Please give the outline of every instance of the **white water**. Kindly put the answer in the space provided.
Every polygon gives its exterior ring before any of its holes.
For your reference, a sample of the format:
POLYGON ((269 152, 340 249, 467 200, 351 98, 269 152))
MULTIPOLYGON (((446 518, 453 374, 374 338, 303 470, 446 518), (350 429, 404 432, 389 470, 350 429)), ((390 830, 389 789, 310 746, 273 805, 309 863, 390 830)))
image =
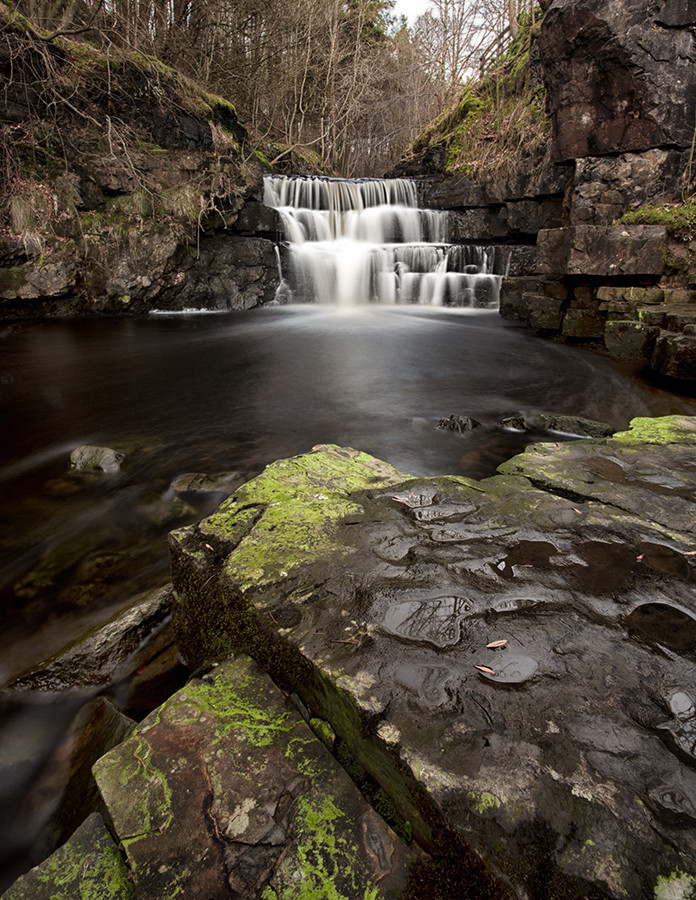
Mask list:
POLYGON ((372 303, 492 308, 498 306, 500 281, 506 265, 496 249, 447 244, 447 213, 417 208, 416 184, 405 179, 348 181, 340 179, 272 176, 265 177, 264 203, 278 210, 283 223, 286 241, 279 256, 281 283, 277 298, 286 301, 328 303, 350 306, 372 303))

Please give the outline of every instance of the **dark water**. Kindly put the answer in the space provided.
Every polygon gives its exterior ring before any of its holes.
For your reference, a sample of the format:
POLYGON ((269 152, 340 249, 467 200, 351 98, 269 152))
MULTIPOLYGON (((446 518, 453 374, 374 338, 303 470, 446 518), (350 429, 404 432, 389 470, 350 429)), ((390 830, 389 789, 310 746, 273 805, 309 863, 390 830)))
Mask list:
MULTIPOLYGON (((593 353, 543 341, 501 321, 496 312, 374 308, 340 313, 328 308, 265 309, 244 314, 103 321, 51 322, 6 326, 0 335, 0 410, 3 425, 0 452, 0 491, 2 495, 0 602, 4 633, 0 685, 27 670, 126 604, 133 596, 167 580, 166 531, 206 513, 205 507, 176 511, 170 482, 184 472, 257 471, 272 460, 308 450, 316 443, 338 443, 363 449, 412 474, 458 473, 480 478, 492 474, 499 462, 521 449, 526 438, 494 427, 500 417, 538 412, 582 415, 625 428, 634 415, 696 414, 696 399, 676 397, 646 384, 620 364, 593 353), (133 448, 120 474, 66 478, 70 449, 85 443, 130 444, 133 448), (486 427, 464 436, 434 428, 437 420, 455 413, 473 416, 486 427)), ((81 702, 80 696, 23 697, 21 703, 6 699, 0 733, 0 841, 7 851, 0 887, 25 864, 33 836, 21 807, 38 772, 81 702)))

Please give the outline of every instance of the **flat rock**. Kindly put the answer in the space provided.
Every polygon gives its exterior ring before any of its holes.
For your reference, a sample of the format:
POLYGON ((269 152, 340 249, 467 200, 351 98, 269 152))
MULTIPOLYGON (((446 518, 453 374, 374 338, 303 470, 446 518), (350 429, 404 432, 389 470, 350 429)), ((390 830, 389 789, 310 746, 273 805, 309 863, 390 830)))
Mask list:
POLYGON ((126 855, 138 900, 168 898, 261 898, 308 897, 364 900, 398 896, 404 887, 413 854, 365 801, 344 771, 267 676, 247 657, 236 657, 195 678, 144 721, 132 737, 101 759, 94 767, 96 781, 126 855))
POLYGON ((482 861, 497 886, 492 895, 630 898, 688 897, 696 884, 696 774, 692 740, 693 666, 696 659, 694 564, 696 419, 671 417, 634 421, 631 432, 563 445, 536 445, 501 467, 501 474, 478 483, 462 477, 412 478, 354 450, 322 446, 303 456, 277 462, 231 497, 212 517, 170 536, 177 603, 173 618, 183 654, 192 667, 243 650, 257 660, 285 690, 298 694, 311 716, 327 720, 363 767, 383 786, 426 849, 450 840, 458 849, 463 896, 486 896, 484 889, 467 889, 467 880, 482 861))
POLYGON ((3 900, 135 900, 136 895, 128 876, 128 870, 100 815, 93 813, 80 827, 67 842, 42 863, 17 880, 2 896, 3 900))

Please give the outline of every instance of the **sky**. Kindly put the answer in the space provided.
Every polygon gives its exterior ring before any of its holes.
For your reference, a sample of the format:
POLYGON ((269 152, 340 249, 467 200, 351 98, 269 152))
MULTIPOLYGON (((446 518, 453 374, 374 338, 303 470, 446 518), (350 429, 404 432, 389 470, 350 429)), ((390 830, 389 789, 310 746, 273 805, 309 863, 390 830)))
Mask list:
POLYGON ((393 11, 396 16, 405 15, 412 25, 418 16, 425 12, 429 5, 429 0, 396 0, 393 11))

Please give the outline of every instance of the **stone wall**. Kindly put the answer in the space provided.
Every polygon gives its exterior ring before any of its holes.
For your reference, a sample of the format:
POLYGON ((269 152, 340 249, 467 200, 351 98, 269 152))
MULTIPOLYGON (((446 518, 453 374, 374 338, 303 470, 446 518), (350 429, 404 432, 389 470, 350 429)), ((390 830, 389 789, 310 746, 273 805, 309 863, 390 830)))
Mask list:
POLYGON ((602 342, 613 356, 645 362, 656 373, 684 381, 696 381, 696 242, 672 235, 665 224, 631 225, 618 223, 624 214, 647 204, 670 205, 681 202, 691 154, 696 106, 696 7, 688 2, 633 0, 553 0, 536 42, 552 131, 545 150, 507 171, 477 177, 429 175, 422 179, 423 205, 450 209, 453 241, 481 240, 526 245, 525 263, 512 269, 501 291, 501 315, 523 322, 543 334, 578 341, 602 342))

